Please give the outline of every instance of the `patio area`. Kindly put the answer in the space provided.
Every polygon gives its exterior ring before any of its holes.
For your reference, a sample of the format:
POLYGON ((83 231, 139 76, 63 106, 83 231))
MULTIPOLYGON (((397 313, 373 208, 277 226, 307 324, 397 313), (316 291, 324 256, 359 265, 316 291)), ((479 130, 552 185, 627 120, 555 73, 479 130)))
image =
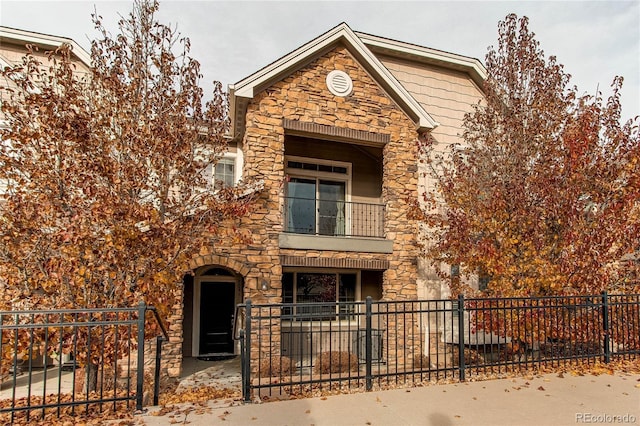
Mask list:
POLYGON ((218 388, 224 388, 241 391, 242 382, 241 377, 240 356, 234 356, 232 357, 213 357, 206 359, 201 359, 188 357, 183 359, 182 369, 182 373, 179 379, 178 391, 195 387, 206 386, 218 388))

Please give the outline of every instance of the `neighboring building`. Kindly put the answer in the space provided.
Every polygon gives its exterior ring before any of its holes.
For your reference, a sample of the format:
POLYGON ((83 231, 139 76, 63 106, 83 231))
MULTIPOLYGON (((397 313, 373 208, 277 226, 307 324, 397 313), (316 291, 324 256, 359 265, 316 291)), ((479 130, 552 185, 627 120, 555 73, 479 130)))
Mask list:
POLYGON ((33 48, 33 55, 45 64, 47 59, 45 53, 56 49, 67 43, 71 46, 73 54, 72 60, 76 66, 76 72, 81 73, 89 73, 91 65, 91 59, 90 54, 77 44, 74 40, 67 38, 37 33, 23 30, 0 26, 0 68, 21 63, 22 59, 26 52, 26 46, 30 44, 33 48))
MULTIPOLYGON (((183 292, 177 296, 170 323, 171 342, 164 352, 170 375, 179 375, 182 358, 238 352, 231 335, 235 305, 250 297, 253 302, 301 302, 331 298, 342 302, 366 298, 393 300, 441 297, 447 287, 422 258, 418 244, 421 230, 417 221, 407 218, 408 200, 416 200, 430 182, 423 178, 417 139, 430 136, 439 149, 461 141, 463 116, 484 97, 481 88, 487 72, 476 59, 362 33, 355 32, 343 23, 229 87, 232 123, 230 150, 211 173, 214 179, 230 185, 244 178, 256 178, 265 184, 252 215, 240 219, 240 228, 249 241, 232 245, 223 240, 213 243, 209 253, 192 260, 193 275, 185 275, 183 292)), ((14 36, 48 45, 70 40, 2 28, 0 60, 15 61, 14 36)), ((73 50, 84 65, 89 66, 89 57, 76 45, 73 50)), ((283 355, 290 349, 282 346, 283 355)))
MULTIPOLYGON (((26 45, 32 46, 33 55, 45 65, 47 60, 45 53, 56 49, 60 47, 64 44, 70 45, 73 53, 72 59, 76 67, 76 72, 79 74, 89 73, 91 62, 90 54, 83 49, 72 39, 6 27, 0 25, 0 69, 22 63, 22 59, 26 52, 26 45)), ((0 181, 0 191, 6 190, 6 182, 0 181)), ((13 81, 1 81, 0 85, 12 85, 13 81)), ((6 125, 2 115, 0 115, 0 127, 6 125)), ((20 79, 21 75, 15 75, 11 79, 20 79)), ((2 100, 2 96, 6 95, 4 91, 0 95, 0 103, 2 100)))

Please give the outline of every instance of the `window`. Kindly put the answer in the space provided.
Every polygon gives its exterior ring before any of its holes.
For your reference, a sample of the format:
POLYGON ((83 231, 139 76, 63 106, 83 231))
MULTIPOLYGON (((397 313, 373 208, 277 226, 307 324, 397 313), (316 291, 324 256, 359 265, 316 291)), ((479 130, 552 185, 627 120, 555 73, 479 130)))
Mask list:
POLYGON ((481 291, 485 291, 488 289, 489 283, 491 279, 489 275, 484 274, 479 276, 478 281, 478 289, 481 291))
MULTIPOLYGON (((283 290, 283 303, 297 303, 309 306, 295 306, 295 312, 295 319, 310 320, 334 320, 336 316, 340 319, 348 319, 355 309, 353 304, 340 305, 336 302, 356 302, 358 278, 357 272, 308 272, 284 272, 282 280, 283 290)), ((285 314, 294 315, 294 309, 290 307, 285 310, 285 314)))
POLYGON ((215 166, 214 181, 214 185, 230 186, 234 186, 235 182, 235 163, 234 159, 230 158, 221 158, 215 166))
POLYGON ((238 180, 235 172, 242 166, 237 166, 236 162, 241 161, 241 157, 236 155, 235 154, 227 154, 223 157, 218 159, 217 163, 215 165, 209 164, 203 171, 203 176, 208 185, 215 188, 234 186, 238 180))
POLYGON ((351 174, 351 164, 347 163, 296 157, 291 157, 286 160, 288 179, 287 178, 286 231, 295 233, 339 236, 347 234, 348 226, 348 198, 351 174))

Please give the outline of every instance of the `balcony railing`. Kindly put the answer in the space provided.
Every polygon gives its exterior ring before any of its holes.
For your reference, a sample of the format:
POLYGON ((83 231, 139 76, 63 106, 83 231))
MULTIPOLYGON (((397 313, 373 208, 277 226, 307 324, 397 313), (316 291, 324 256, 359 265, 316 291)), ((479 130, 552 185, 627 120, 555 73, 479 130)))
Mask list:
POLYGON ((334 200, 317 199, 290 197, 285 197, 285 221, 284 226, 285 232, 316 235, 365 237, 384 238, 384 221, 385 205, 381 204, 359 203, 334 200))

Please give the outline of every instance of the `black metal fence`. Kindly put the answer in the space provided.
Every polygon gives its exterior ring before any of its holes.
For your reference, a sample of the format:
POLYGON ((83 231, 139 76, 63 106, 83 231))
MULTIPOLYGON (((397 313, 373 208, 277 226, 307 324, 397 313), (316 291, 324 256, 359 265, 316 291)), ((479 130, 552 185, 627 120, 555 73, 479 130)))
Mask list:
POLYGON ((159 331, 155 341, 155 373, 153 385, 154 404, 157 404, 162 343, 168 335, 154 308, 141 304, 134 308, 51 310, 41 311, 0 311, 0 423, 12 423, 17 420, 26 421, 41 420, 52 413, 56 416, 67 414, 74 415, 81 412, 128 409, 142 410, 145 380, 152 381, 144 375, 145 356, 145 329, 146 313, 151 311, 155 322, 151 325, 159 331))
POLYGON ((573 296, 522 298, 436 300, 374 301, 369 298, 364 302, 253 305, 250 300, 239 306, 236 315, 236 336, 241 345, 244 399, 302 395, 308 395, 320 390, 371 389, 449 379, 462 381, 471 376, 498 375, 517 370, 559 366, 577 362, 610 362, 613 358, 636 357, 640 354, 640 294, 612 295, 603 294, 595 296, 573 296))

